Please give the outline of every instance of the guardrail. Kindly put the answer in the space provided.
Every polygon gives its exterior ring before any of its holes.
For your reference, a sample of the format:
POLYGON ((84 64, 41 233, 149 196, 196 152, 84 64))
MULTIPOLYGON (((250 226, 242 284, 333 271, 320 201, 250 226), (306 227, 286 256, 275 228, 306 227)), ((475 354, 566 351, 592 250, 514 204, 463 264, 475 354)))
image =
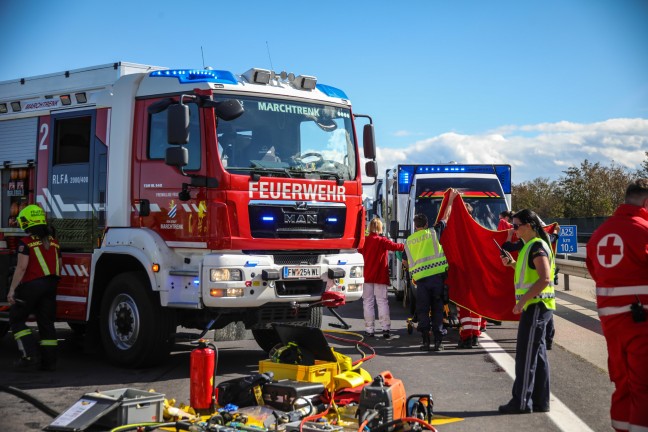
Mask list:
POLYGON ((581 261, 565 259, 556 259, 555 261, 560 273, 564 274, 564 287, 565 291, 569 291, 569 276, 574 276, 583 278, 592 279, 589 273, 585 262, 581 261))

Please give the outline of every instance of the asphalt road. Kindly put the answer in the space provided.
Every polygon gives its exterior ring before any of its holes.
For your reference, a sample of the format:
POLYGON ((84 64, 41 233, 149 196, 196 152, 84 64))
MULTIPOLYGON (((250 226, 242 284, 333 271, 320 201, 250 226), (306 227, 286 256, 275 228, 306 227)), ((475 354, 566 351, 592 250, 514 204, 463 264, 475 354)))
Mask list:
MULTIPOLYGON (((406 330, 406 312, 391 296, 392 327, 399 337, 391 340, 375 339, 371 341, 378 356, 362 365, 372 376, 383 371, 389 371, 404 383, 407 394, 432 393, 435 414, 461 420, 437 426, 438 431, 460 432, 469 431, 609 431, 609 402, 613 387, 607 376, 605 344, 596 315, 591 281, 572 277, 569 292, 558 290, 557 333, 553 350, 549 352, 551 368, 552 412, 502 416, 496 408, 509 400, 513 380, 511 372, 515 350, 516 323, 504 323, 500 326, 490 325, 478 349, 457 350, 457 331, 451 330, 442 353, 420 352, 418 333, 409 335, 406 330)), ((57 412, 62 412, 74 404, 85 393, 126 388, 146 390, 152 389, 180 402, 189 403, 189 353, 193 347, 188 342, 197 336, 197 332, 182 332, 169 363, 156 368, 136 370, 116 368, 107 363, 100 354, 85 353, 78 339, 65 324, 60 324, 61 353, 60 366, 56 372, 13 372, 10 366, 18 354, 10 334, 0 340, 0 385, 12 386, 23 390, 57 412)), ((217 383, 258 371, 258 362, 266 357, 253 340, 218 342, 219 353, 217 383)), ((52 418, 20 398, 0 391, 0 429, 8 431, 38 431, 51 423, 52 418)), ((337 309, 354 331, 363 331, 361 302, 356 302, 337 309)), ((360 355, 355 348, 331 341, 337 350, 358 359, 360 355)), ((326 315, 323 329, 335 330, 327 324, 336 318, 326 315)))

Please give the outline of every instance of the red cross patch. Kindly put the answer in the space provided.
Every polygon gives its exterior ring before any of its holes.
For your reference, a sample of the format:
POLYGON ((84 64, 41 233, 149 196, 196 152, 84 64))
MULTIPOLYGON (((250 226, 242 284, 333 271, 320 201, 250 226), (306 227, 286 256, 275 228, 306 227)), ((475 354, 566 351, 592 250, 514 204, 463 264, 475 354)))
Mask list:
POLYGON ((606 268, 614 267, 622 260, 624 252, 624 245, 621 238, 618 234, 612 233, 614 234, 609 234, 600 239, 597 245, 597 258, 600 265, 606 268))

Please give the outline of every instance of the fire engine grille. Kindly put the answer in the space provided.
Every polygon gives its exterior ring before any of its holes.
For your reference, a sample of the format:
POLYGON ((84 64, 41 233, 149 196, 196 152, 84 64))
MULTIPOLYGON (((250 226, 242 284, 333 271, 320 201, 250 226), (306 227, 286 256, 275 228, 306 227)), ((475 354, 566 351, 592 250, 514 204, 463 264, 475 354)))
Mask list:
POLYGON ((279 296, 302 296, 306 295, 315 296, 321 296, 325 289, 326 285, 326 281, 316 280, 301 280, 297 281, 276 281, 276 294, 279 296))
POLYGON ((272 202, 263 201, 259 202, 251 202, 248 207, 252 238, 275 238, 280 239, 299 238, 322 239, 341 238, 344 233, 346 218, 346 205, 339 203, 320 203, 312 204, 304 202, 282 202, 278 204, 272 202))
POLYGON ((296 309, 284 307, 263 307, 258 312, 257 328, 262 328, 261 324, 280 322, 288 323, 293 322, 308 322, 310 318, 310 312, 308 308, 300 308, 296 309))
POLYGON ((318 263, 319 259, 319 255, 311 255, 307 254, 297 255, 286 255, 283 254, 279 255, 274 255, 274 261, 276 265, 314 265, 318 263))

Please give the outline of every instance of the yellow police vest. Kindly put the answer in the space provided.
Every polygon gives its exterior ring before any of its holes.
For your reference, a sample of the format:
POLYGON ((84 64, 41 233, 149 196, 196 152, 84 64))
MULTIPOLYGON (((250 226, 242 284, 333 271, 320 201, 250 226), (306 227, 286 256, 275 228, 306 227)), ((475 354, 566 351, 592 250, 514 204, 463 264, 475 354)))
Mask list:
POLYGON ((547 251, 550 264, 550 283, 536 296, 525 303, 524 310, 530 305, 536 303, 543 302, 548 309, 552 310, 556 310, 554 284, 553 283, 555 271, 555 260, 551 248, 540 238, 536 237, 525 244, 519 253, 516 267, 514 280, 516 300, 519 300, 533 285, 539 278, 537 270, 532 268, 528 265, 528 260, 532 243, 541 242, 543 248, 547 251))
POLYGON ((426 277, 446 272, 448 268, 448 263, 442 247, 437 238, 436 233, 433 229, 429 229, 417 231, 408 237, 405 244, 405 249, 409 263, 409 270, 413 279, 416 281, 426 277))

